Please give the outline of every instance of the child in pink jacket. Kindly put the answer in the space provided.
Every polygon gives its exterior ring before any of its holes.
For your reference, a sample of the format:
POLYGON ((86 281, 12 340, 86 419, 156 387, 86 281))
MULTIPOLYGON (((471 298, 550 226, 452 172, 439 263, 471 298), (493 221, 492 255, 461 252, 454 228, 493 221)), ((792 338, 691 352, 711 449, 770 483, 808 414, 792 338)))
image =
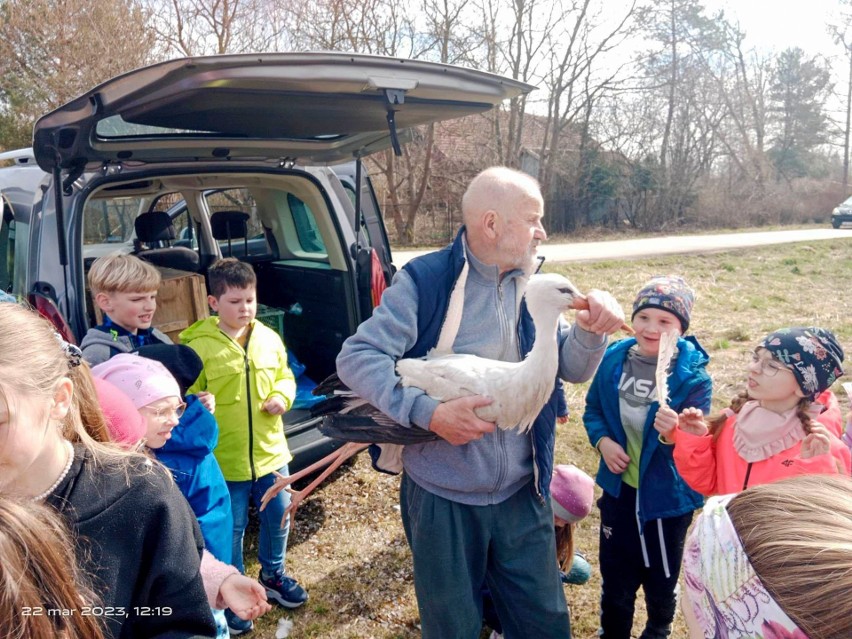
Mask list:
POLYGON ((753 353, 748 372, 747 390, 741 393, 721 415, 705 421, 700 410, 688 409, 681 413, 676 426, 660 434, 675 442, 673 456, 677 470, 691 488, 705 495, 736 493, 749 487, 796 475, 850 473, 850 451, 822 422, 833 424, 841 420, 837 401, 830 403, 830 410, 813 400, 826 398, 825 392, 842 374, 843 350, 831 331, 815 327, 795 327, 778 330, 766 337, 753 353))

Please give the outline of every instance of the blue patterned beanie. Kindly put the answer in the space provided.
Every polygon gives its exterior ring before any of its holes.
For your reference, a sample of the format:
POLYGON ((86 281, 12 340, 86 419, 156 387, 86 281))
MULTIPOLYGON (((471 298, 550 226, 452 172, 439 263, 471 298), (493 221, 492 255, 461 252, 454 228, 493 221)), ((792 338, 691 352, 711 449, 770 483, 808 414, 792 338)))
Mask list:
POLYGON ((687 332, 695 297, 695 293, 680 276, 670 275, 666 276, 656 276, 646 283, 639 292, 633 304, 633 312, 631 319, 641 310, 645 308, 658 308, 669 312, 677 316, 681 323, 683 333, 687 332))
POLYGON ((792 371, 803 394, 812 401, 821 393, 830 387, 844 372, 842 366, 844 355, 843 349, 831 331, 816 327, 792 327, 779 330, 768 335, 759 346, 770 352, 773 357, 792 371))

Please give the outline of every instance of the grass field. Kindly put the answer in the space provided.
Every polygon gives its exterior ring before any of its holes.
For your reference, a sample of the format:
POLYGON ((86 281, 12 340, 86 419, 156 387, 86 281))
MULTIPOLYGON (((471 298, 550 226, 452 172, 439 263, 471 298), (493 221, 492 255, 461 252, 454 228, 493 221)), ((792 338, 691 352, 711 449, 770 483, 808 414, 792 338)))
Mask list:
MULTIPOLYGON (((680 256, 636 261, 549 265, 549 270, 565 274, 582 290, 597 288, 611 291, 629 314, 634 294, 652 275, 672 273, 683 275, 698 293, 690 330, 712 356, 709 370, 714 380, 714 407, 723 408, 745 378, 745 354, 769 331, 790 325, 820 325, 834 330, 848 355, 852 352, 852 234, 848 240, 786 245, 699 256, 680 256)), ((309 591, 311 600, 297 612, 275 609, 257 622, 253 638, 273 639, 277 620, 282 614, 294 622, 291 638, 411 639, 420 636, 410 560, 399 518, 397 500, 398 478, 373 472, 365 455, 339 471, 297 513, 290 537, 287 568, 309 591)), ((586 385, 568 386, 566 391, 572 417, 557 433, 556 463, 573 463, 594 475, 598 454, 589 446, 581 421, 586 385)), ((583 639, 595 636, 600 583, 597 573, 586 586, 566 586, 574 637, 583 639)), ((585 552, 596 570, 598 522, 596 511, 580 524, 577 548, 585 552)), ((257 571, 255 546, 245 551, 250 574, 257 571)), ((678 617, 673 637, 679 639, 687 637, 678 617)), ((637 637, 644 619, 639 611, 635 625, 637 637)))

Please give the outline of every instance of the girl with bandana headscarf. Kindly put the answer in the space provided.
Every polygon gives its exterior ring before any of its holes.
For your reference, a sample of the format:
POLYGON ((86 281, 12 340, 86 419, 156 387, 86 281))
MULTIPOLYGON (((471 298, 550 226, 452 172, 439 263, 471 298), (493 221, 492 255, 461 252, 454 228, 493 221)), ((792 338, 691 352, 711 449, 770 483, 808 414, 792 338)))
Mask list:
POLYGON ((681 414, 670 436, 675 442, 673 456, 678 472, 693 489, 705 495, 736 493, 752 486, 796 475, 850 473, 850 452, 826 425, 840 422, 838 403, 831 400, 830 410, 815 400, 834 396, 826 391, 842 374, 843 350, 831 331, 815 327, 793 327, 779 330, 767 336, 750 355, 747 387, 720 416, 705 421, 699 410, 687 409, 681 414))

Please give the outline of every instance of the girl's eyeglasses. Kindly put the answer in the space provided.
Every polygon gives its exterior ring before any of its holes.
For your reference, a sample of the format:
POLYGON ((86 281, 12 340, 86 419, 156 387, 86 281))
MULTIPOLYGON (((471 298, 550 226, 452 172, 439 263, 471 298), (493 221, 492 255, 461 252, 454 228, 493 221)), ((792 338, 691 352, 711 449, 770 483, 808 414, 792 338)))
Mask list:
POLYGON ((167 423, 172 414, 179 420, 185 412, 186 407, 186 403, 181 403, 176 407, 166 407, 156 408, 148 406, 143 407, 139 410, 145 410, 151 413, 156 418, 163 423, 167 423))
POLYGON ((762 373, 768 377, 773 377, 781 371, 786 371, 790 369, 771 358, 763 358, 756 352, 749 353, 751 365, 757 365, 762 373))

